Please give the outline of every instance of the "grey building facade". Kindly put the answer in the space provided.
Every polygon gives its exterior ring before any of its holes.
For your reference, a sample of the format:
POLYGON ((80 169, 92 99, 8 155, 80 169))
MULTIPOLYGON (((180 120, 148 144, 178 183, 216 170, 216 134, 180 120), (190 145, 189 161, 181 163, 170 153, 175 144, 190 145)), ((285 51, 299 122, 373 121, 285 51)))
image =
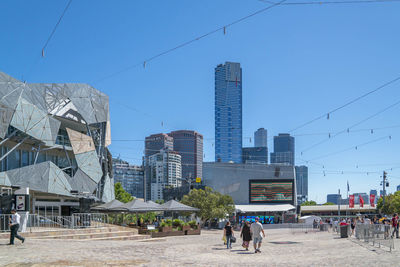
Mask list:
POLYGON ((277 136, 274 136, 274 151, 271 155, 271 164, 278 163, 282 164, 286 164, 294 166, 295 164, 295 138, 289 135, 291 134, 281 133, 277 136))
POLYGON ((259 128, 258 130, 254 132, 254 146, 257 147, 267 147, 267 130, 263 128, 259 128))
POLYGON ((83 196, 88 196, 106 202, 114 199, 114 185, 112 169, 111 155, 107 147, 111 144, 111 134, 108 96, 87 84, 73 83, 38 83, 32 84, 19 81, 0 71, 0 187, 22 188, 26 187, 30 188, 32 203, 31 212, 35 213, 53 215, 68 215, 70 208, 79 204, 78 199, 83 196), (49 199, 53 200, 49 206, 49 199))
POLYGON ((338 205, 338 204, 341 199, 341 194, 328 194, 327 197, 327 202, 333 203, 337 205, 338 205))
POLYGON ((168 134, 170 136, 173 138, 173 150, 177 152, 181 155, 182 161, 182 179, 189 181, 195 181, 196 177, 202 178, 203 151, 203 136, 195 131, 187 130, 181 130, 177 131, 174 131, 168 134))
POLYGON ((239 63, 227 62, 224 64, 219 64, 215 69, 215 161, 220 162, 227 162, 242 163, 242 70, 239 63))
POLYGON ((149 157, 160 152, 162 150, 172 151, 174 146, 173 142, 173 138, 168 135, 163 133, 155 134, 149 136, 145 138, 145 154, 144 158, 145 178, 144 182, 145 186, 145 200, 151 199, 151 181, 150 174, 149 157))
POLYGON ((142 166, 132 165, 127 162, 120 159, 113 159, 113 165, 114 181, 115 183, 120 182, 124 190, 136 198, 144 198, 144 167, 142 166))
POLYGON ((243 148, 242 149, 242 163, 253 164, 268 164, 268 151, 267 147, 245 147, 243 148))
POLYGON ((295 166, 296 179, 296 183, 297 193, 298 204, 300 204, 308 200, 308 167, 306 166, 295 166))
POLYGON ((293 206, 297 205, 295 179, 295 172, 293 166, 267 165, 238 164, 234 163, 207 162, 203 162, 203 173, 205 185, 210 187, 223 194, 228 194, 233 198, 235 205, 245 205, 251 203, 250 186, 252 181, 263 182, 267 182, 286 181, 293 184, 293 196, 290 202, 293 206))

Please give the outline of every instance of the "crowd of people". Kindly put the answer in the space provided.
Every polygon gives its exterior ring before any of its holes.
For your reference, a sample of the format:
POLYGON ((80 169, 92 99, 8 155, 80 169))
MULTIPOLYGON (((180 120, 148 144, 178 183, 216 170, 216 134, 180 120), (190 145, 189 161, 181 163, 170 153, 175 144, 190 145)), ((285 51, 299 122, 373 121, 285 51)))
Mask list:
POLYGON ((365 228, 366 225, 373 225, 384 226, 383 228, 385 233, 385 237, 399 238, 399 229, 400 221, 399 217, 396 212, 390 219, 388 216, 375 216, 371 218, 367 216, 360 216, 353 218, 343 218, 339 221, 332 218, 328 218, 324 220, 321 219, 320 221, 314 220, 313 225, 314 229, 322 226, 320 225, 328 224, 332 230, 332 228, 338 232, 339 226, 350 226, 350 236, 354 236, 357 226, 362 226, 365 228))
MULTIPOLYGON (((261 246, 263 238, 265 238, 265 235, 262 224, 259 222, 259 218, 257 216, 254 221, 251 225, 249 221, 244 221, 241 223, 240 236, 242 239, 242 247, 249 251, 250 241, 253 240, 253 244, 255 253, 261 253, 261 246)), ((227 249, 232 249, 232 243, 236 242, 236 237, 235 237, 233 228, 229 220, 224 227, 224 231, 223 238, 225 244, 226 242, 227 249)))

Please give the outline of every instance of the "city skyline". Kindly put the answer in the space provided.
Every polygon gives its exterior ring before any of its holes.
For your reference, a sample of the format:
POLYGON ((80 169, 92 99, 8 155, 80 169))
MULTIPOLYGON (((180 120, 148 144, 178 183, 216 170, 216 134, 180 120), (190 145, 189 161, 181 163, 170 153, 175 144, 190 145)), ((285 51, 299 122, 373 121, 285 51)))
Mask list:
POLYGON ((387 169, 390 182, 389 192, 396 190, 400 175, 397 148, 400 144, 395 123, 399 109, 395 106, 363 122, 367 118, 395 103, 398 84, 394 84, 329 116, 327 112, 394 79, 398 74, 400 63, 397 48, 400 44, 400 37, 393 34, 400 6, 396 4, 284 6, 253 18, 201 41, 129 71, 104 79, 114 72, 202 33, 264 7, 265 3, 260 2, 226 1, 197 3, 159 2, 155 10, 142 3, 119 3, 117 13, 109 12, 115 8, 114 4, 99 1, 95 12, 84 12, 92 8, 88 2, 74 2, 71 6, 46 50, 45 57, 41 58, 41 49, 65 5, 55 1, 37 3, 5 2, 3 8, 16 12, 6 12, 0 19, 5 28, 2 43, 0 69, 14 77, 26 82, 87 82, 109 95, 113 143, 110 147, 112 154, 134 164, 141 164, 144 147, 144 138, 152 133, 186 129, 194 130, 204 134, 204 161, 214 161, 214 67, 224 61, 240 62, 243 69, 243 147, 254 147, 253 132, 260 127, 265 127, 271 136, 287 131, 296 138, 296 165, 309 165, 309 199, 322 203, 328 192, 345 191, 347 179, 353 192, 368 192, 371 187, 380 190, 379 184, 383 169, 387 169), (294 131, 289 131, 319 116, 324 117, 294 131), (162 24, 156 22, 158 18, 167 19, 172 13, 175 19, 162 24), (42 14, 45 6, 47 12, 39 22, 36 18, 37 14, 42 14), (299 22, 295 24, 285 21, 287 15, 299 22), (355 146, 377 140, 364 146, 355 146), (126 35, 134 29, 134 34, 126 35), (75 42, 79 38, 86 41, 75 42))

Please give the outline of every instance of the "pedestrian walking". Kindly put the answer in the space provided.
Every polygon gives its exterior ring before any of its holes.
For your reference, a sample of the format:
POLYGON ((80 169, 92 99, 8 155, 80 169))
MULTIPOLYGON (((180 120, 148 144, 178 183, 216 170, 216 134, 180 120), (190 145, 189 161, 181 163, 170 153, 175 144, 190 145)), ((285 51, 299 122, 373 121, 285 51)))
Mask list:
POLYGON ((233 228, 230 223, 229 221, 228 221, 225 226, 224 229, 224 236, 226 237, 226 241, 227 249, 231 249, 232 247, 231 242, 232 244, 232 240, 231 240, 234 235, 233 228))
POLYGON ((253 238, 253 242, 255 251, 256 254, 257 252, 261 253, 260 247, 261 247, 263 236, 265 239, 265 235, 262 224, 259 222, 259 218, 257 216, 255 219, 255 222, 251 225, 250 230, 251 233, 253 238), (262 236, 261 234, 262 232, 262 236))
POLYGON ((396 238, 400 238, 399 237, 398 218, 397 214, 395 214, 397 213, 393 214, 392 221, 393 232, 392 233, 392 237, 393 239, 395 232, 396 234, 396 238))
POLYGON ((356 225, 356 220, 354 217, 353 220, 351 222, 351 232, 350 236, 353 236, 354 234, 355 229, 356 225))
POLYGON ((19 235, 18 236, 18 231, 20 224, 20 216, 16 211, 15 209, 12 209, 11 213, 12 213, 9 225, 10 227, 10 241, 9 245, 14 245, 14 239, 16 238, 22 241, 23 244, 25 240, 26 239, 19 235))
POLYGON ((248 221, 246 221, 243 226, 241 230, 241 234, 240 235, 243 241, 242 246, 247 250, 248 250, 250 239, 251 241, 250 224, 248 221))

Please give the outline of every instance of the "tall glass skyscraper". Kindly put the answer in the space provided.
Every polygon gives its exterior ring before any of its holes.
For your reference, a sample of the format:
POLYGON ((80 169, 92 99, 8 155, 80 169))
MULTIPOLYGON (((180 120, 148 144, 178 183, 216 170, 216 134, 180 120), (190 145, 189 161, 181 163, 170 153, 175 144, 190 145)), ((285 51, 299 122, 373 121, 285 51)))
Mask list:
POLYGON ((274 151, 271 155, 271 163, 280 163, 292 165, 295 165, 295 141, 294 137, 290 136, 290 134, 285 133, 281 133, 277 136, 274 136, 274 151))
POLYGON ((236 163, 242 163, 242 70, 239 63, 226 62, 225 64, 219 64, 215 69, 215 161, 226 162, 232 161, 236 163))
POLYGON ((259 128, 255 133, 254 131, 254 146, 257 147, 267 147, 267 130, 263 128, 259 128))

